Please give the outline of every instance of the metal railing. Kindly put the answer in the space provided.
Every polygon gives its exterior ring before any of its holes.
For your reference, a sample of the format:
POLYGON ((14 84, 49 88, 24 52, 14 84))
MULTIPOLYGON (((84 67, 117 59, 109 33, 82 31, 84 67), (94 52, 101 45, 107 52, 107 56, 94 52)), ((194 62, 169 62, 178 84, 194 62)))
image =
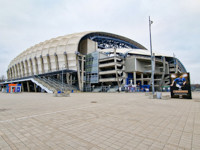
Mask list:
POLYGON ((77 88, 75 86, 66 84, 67 83, 62 83, 62 82, 56 79, 49 77, 45 77, 35 76, 36 79, 38 79, 48 85, 48 87, 52 88, 57 91, 63 91, 61 92, 66 91, 77 90, 77 88))

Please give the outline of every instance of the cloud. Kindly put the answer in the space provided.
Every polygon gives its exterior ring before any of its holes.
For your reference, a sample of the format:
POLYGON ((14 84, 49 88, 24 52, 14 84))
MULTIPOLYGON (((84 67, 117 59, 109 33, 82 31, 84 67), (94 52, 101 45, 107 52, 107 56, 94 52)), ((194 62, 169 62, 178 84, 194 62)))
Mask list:
POLYGON ((195 66, 199 62, 197 56, 200 56, 199 48, 200 22, 198 19, 200 15, 200 1, 196 0, 191 1, 189 0, 164 0, 139 0, 141 1, 133 0, 76 0, 78 1, 70 0, 42 0, 22 0, 18 1, 12 0, 6 1, 0 0, 0 46, 1 58, 0 65, 1 67, 0 72, 6 74, 6 68, 11 60, 24 50, 38 43, 55 37, 72 33, 92 30, 92 31, 96 30, 114 33, 130 38, 149 48, 149 39, 148 16, 150 15, 153 21, 152 30, 153 50, 170 55, 174 54, 181 60, 188 70, 191 70, 191 74, 192 80, 197 81, 198 79, 195 75, 200 73, 195 66))

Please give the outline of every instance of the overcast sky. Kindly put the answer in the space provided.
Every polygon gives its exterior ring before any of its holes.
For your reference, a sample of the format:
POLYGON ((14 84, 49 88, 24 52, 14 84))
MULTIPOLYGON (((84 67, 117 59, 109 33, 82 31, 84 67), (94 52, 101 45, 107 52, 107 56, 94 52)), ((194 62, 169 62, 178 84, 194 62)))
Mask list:
POLYGON ((149 39, 148 16, 150 16, 153 21, 152 28, 152 33, 153 51, 162 53, 173 56, 173 52, 177 58, 180 59, 186 68, 191 74, 191 83, 200 83, 200 0, 0 0, 0 75, 6 75, 7 66, 8 66, 11 60, 23 51, 36 44, 55 37, 83 31, 101 31, 115 33, 135 40, 149 49, 149 39))

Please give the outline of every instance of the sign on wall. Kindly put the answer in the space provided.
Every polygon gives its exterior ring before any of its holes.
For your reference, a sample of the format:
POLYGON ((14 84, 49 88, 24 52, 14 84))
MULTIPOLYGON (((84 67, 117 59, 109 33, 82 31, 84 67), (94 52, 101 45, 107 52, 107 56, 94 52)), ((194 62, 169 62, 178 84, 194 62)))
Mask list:
POLYGON ((190 74, 188 73, 172 73, 174 74, 170 74, 170 79, 171 83, 170 88, 171 94, 171 98, 177 98, 192 99, 191 91, 190 80, 190 74))

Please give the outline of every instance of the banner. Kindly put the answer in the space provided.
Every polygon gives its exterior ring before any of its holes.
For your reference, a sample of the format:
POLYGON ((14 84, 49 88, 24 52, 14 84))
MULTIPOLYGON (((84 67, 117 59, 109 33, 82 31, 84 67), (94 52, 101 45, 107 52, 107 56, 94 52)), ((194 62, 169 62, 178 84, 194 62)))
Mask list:
POLYGON ((190 80, 190 74, 188 73, 172 73, 174 74, 170 74, 170 79, 171 83, 170 84, 171 98, 179 98, 188 99, 192 99, 191 91, 190 80))

